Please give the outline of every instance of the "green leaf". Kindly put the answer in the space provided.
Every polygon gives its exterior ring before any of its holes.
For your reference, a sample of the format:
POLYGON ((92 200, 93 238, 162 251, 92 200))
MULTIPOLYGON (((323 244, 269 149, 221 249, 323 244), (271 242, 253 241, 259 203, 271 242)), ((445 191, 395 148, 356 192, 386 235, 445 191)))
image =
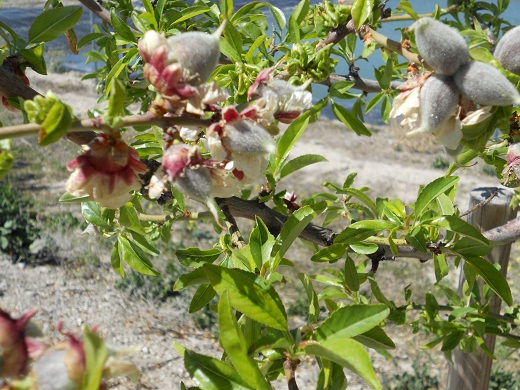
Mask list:
POLYGON ((146 234, 134 206, 128 201, 124 206, 120 207, 119 221, 122 225, 131 230, 143 235, 146 234))
POLYGON ((111 86, 109 102, 108 109, 108 117, 114 117, 124 114, 125 104, 126 90, 124 85, 121 80, 117 79, 113 79, 112 86, 111 86))
POLYGON ((108 357, 108 351, 104 342, 97 334, 92 332, 86 327, 83 336, 83 346, 85 354, 85 373, 82 379, 81 389, 88 390, 99 390, 102 378, 104 366, 108 357))
POLYGON ((175 253, 180 263, 188 267, 197 268, 201 266, 206 263, 212 263, 217 260, 220 256, 222 252, 221 250, 214 248, 207 250, 202 250, 198 248, 192 247, 191 248, 177 249, 175 253))
POLYGON ((180 276, 173 287, 173 291, 180 291, 188 287, 201 284, 209 284, 209 281, 203 269, 199 267, 193 271, 187 273, 180 276))
POLYGON ((433 257, 434 261, 434 269, 437 283, 438 282, 440 282, 444 277, 448 275, 449 271, 449 267, 446 258, 447 257, 443 254, 436 255, 436 253, 433 257))
POLYGON ((82 8, 79 6, 64 6, 43 11, 34 21, 29 29, 28 33, 29 43, 47 42, 54 40, 60 36, 61 34, 70 29, 80 20, 82 13, 82 8))
POLYGON ((343 307, 334 312, 317 328, 312 333, 310 337, 317 341, 322 341, 326 340, 330 341, 354 337, 368 331, 381 323, 390 313, 389 308, 385 305, 352 305, 343 307))
POLYGON ((333 101, 332 105, 332 109, 333 113, 337 119, 341 121, 346 127, 354 131, 356 134, 361 135, 371 136, 370 132, 363 123, 358 119, 356 115, 340 105, 333 101))
POLYGON ((326 158, 320 155, 312 154, 308 154, 299 156, 288 162, 284 164, 280 171, 280 179, 285 177, 298 170, 315 163, 324 162, 329 162, 326 158))
POLYGON ((401 0, 396 9, 402 11, 411 16, 413 20, 415 20, 419 19, 419 17, 408 0, 401 0))
POLYGON ((346 338, 348 339, 330 340, 319 342, 311 342, 304 345, 303 350, 308 354, 318 356, 332 361, 337 363, 358 375, 374 389, 383 389, 373 369, 369 355, 362 345, 355 340, 346 338))
POLYGON ((112 249, 110 259, 112 267, 120 276, 124 278, 125 277, 125 273, 123 265, 120 254, 119 253, 119 247, 118 242, 116 242, 112 249))
POLYGON ((242 48, 243 44, 242 39, 240 34, 230 21, 225 25, 224 36, 220 41, 220 48, 223 54, 229 58, 236 63, 243 63, 242 56, 243 52, 242 48))
POLYGON ((233 10, 233 0, 220 0, 220 9, 221 15, 223 15, 227 17, 227 18, 231 17, 233 10))
POLYGON ((311 258, 311 261, 316 262, 326 262, 335 261, 343 257, 346 252, 347 248, 344 244, 334 244, 324 248, 315 253, 311 258))
POLYGON ((102 218, 101 211, 97 203, 90 201, 81 203, 81 211, 86 221, 94 225, 102 227, 110 227, 103 217, 102 218))
POLYGON ((220 390, 224 389, 235 390, 248 390, 255 389, 244 382, 235 369, 226 363, 218 359, 196 353, 185 348, 175 341, 173 346, 182 358, 186 369, 190 375, 191 378, 195 380, 200 387, 206 390, 220 390))
POLYGON ((430 183, 423 188, 420 193, 415 204, 415 211, 416 219, 420 218, 426 210, 427 206, 438 197, 442 194, 448 192, 458 184, 459 177, 455 176, 448 176, 439 178, 430 183))
POLYGON ((379 248, 377 244, 371 243, 357 242, 359 243, 353 243, 349 245, 350 247, 355 253, 360 254, 368 255, 369 254, 375 253, 378 249, 379 248))
POLYGON ((271 254, 275 241, 274 237, 269 231, 264 222, 258 217, 256 217, 256 226, 252 231, 250 235, 249 245, 250 251, 251 256, 255 262, 256 265, 259 270, 261 269, 263 264, 269 261, 271 254))
POLYGON ((320 309, 317 295, 309 278, 306 274, 302 273, 298 273, 298 277, 302 283, 305 289, 309 303, 309 314, 308 323, 317 323, 320 313, 320 309))
POLYGON ((348 255, 345 261, 344 270, 344 274, 345 282, 349 288, 353 291, 359 291, 360 284, 356 266, 353 260, 348 255))
POLYGON ((43 75, 47 75, 46 63, 43 56, 44 44, 45 43, 41 43, 31 48, 27 48, 20 50, 20 54, 24 59, 28 61, 30 67, 38 73, 43 75))
POLYGON ((236 319, 234 310, 232 308, 228 292, 224 291, 220 298, 218 306, 219 328, 219 340, 228 358, 239 374, 246 383, 256 389, 264 389, 269 390, 271 387, 260 370, 256 362, 248 353, 248 346, 244 335, 236 319))
POLYGON ((180 12, 179 17, 179 18, 172 20, 172 22, 179 23, 192 18, 201 14, 206 13, 211 11, 211 8, 206 6, 194 6, 190 7, 187 7, 180 12))
POLYGON ((355 0, 352 6, 351 14, 355 25, 357 31, 364 23, 370 15, 374 7, 374 0, 355 0))
POLYGON ((462 256, 485 256, 491 252, 494 246, 490 243, 486 244, 467 237, 462 237, 454 246, 449 249, 453 251, 462 256))
POLYGON ((64 204, 70 203, 74 203, 85 202, 89 197, 88 195, 80 196, 82 197, 77 197, 67 192, 60 197, 59 200, 60 203, 66 203, 64 204))
POLYGON ((273 249, 272 255, 276 255, 282 257, 300 234, 312 220, 323 212, 326 207, 326 202, 320 202, 320 203, 305 206, 295 211, 286 221, 279 235, 276 239, 276 243, 273 249))
POLYGON ((282 10, 276 7, 269 3, 268 4, 268 5, 275 20, 281 32, 285 27, 286 25, 286 19, 284 14, 282 10))
POLYGON ((513 302, 511 291, 506 279, 504 277, 491 263, 482 257, 474 256, 465 256, 466 265, 470 265, 475 271, 490 287, 504 302, 511 306, 513 302))
POLYGON ((118 235, 118 250, 122 260, 128 265, 135 270, 140 273, 148 275, 155 276, 159 275, 159 272, 155 270, 150 262, 146 256, 140 248, 135 244, 130 241, 124 235, 118 235))
POLYGON ((278 164, 286 158, 293 146, 296 142, 301 136, 306 128, 310 120, 310 115, 309 110, 295 119, 285 131, 282 135, 278 140, 276 154, 276 160, 278 164))
POLYGON ((136 43, 137 39, 128 25, 128 23, 122 20, 116 13, 113 7, 110 12, 110 16, 111 24, 116 33, 126 42, 136 43))
POLYGON ((442 216, 444 217, 437 218, 433 220, 423 222, 423 225, 436 227, 443 228, 447 230, 470 238, 480 244, 485 245, 489 245, 489 241, 474 227, 468 223, 456 216, 442 216))
POLYGON ((283 304, 274 288, 266 282, 264 278, 259 277, 255 278, 255 275, 245 271, 234 269, 230 269, 208 264, 205 264, 202 268, 214 289, 221 295, 226 291, 228 292, 230 301, 233 307, 240 311, 247 316, 259 322, 276 329, 281 330, 287 330, 287 318, 283 304))
POLYGON ((349 244, 359 242, 365 240, 365 239, 375 235, 383 230, 389 230, 396 226, 391 221, 381 220, 364 220, 362 221, 356 222, 350 225, 337 236, 334 241, 336 243, 340 243, 349 244))
POLYGON ((353 337, 354 339, 367 347, 377 350, 383 350, 394 349, 396 348, 395 344, 388 336, 381 327, 377 326, 370 330, 359 335, 353 337))
MULTIPOLYGON (((71 126, 74 117, 72 111, 71 107, 56 99, 52 103, 52 105, 46 114, 44 121, 41 124, 38 143, 42 146, 46 146, 59 140, 65 135, 71 126)), ((47 96, 47 101, 51 102, 54 98, 47 96)))
POLYGON ((14 154, 9 152, 3 151, 0 150, 0 180, 8 174, 11 170, 14 164, 14 154))
POLYGON ((194 313, 200 310, 208 304, 215 296, 216 292, 211 285, 207 284, 201 284, 195 293, 190 303, 189 313, 194 313))

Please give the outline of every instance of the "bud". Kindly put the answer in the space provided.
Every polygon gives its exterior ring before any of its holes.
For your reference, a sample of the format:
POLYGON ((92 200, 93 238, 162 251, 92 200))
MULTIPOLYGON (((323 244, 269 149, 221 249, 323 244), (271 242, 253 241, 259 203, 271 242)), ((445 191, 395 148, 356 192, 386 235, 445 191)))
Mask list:
POLYGON ((6 312, 0 309, 0 379, 5 378, 16 378, 26 376, 28 369, 29 353, 27 344, 25 338, 25 329, 30 319, 37 312, 33 310, 26 313, 18 319, 14 319, 6 312))
POLYGON ((467 43, 457 30, 442 23, 430 17, 424 17, 415 22, 412 26, 415 32, 415 39, 417 48, 421 56, 432 69, 439 73, 449 75, 453 75, 461 66, 469 61, 469 51, 467 43))
POLYGON ((189 72, 193 79, 189 84, 197 85, 207 80, 217 65, 220 54, 219 39, 225 27, 225 21, 214 34, 209 34, 201 32, 187 32, 168 38, 169 51, 168 54, 168 59, 170 63, 177 62, 185 69, 189 72))
POLYGON ((520 143, 516 143, 509 146, 507 155, 506 160, 506 165, 502 172, 503 177, 502 180, 503 184, 508 187, 516 187, 520 186, 520 143))
POLYGON ((476 61, 470 61, 459 69, 454 76, 454 81, 460 92, 463 96, 477 104, 487 106, 505 106, 520 102, 520 95, 516 89, 499 70, 488 64, 476 61))
POLYGON ((460 96, 452 77, 439 74, 434 74, 428 78, 422 87, 420 93, 421 115, 421 127, 420 131, 431 132, 438 128, 445 121, 456 113, 458 106, 460 96))
POLYGON ((501 63, 503 67, 513 73, 520 75, 520 26, 517 26, 506 33, 501 39, 496 47, 494 54, 495 58, 501 63))
POLYGON ((66 183, 66 190, 71 194, 79 197, 88 195, 91 200, 96 201, 102 206, 115 209, 123 205, 131 199, 130 191, 140 189, 141 184, 136 175, 147 171, 146 167, 140 160, 138 153, 124 142, 119 135, 114 136, 101 133, 86 147, 86 153, 69 162, 66 167, 73 172, 66 183))

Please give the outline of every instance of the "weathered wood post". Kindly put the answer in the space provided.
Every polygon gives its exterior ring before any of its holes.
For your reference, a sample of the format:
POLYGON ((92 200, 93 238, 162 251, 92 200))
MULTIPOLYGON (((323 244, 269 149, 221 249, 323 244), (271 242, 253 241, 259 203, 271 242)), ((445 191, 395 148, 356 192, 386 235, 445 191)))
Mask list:
MULTIPOLYGON (((506 188, 477 188, 471 192, 469 210, 475 209, 468 216, 468 222, 482 232, 504 225, 508 221, 516 217, 517 212, 509 207, 514 192, 506 188), (486 202, 494 193, 498 193, 490 201, 486 202)), ((450 365, 447 390, 488 390, 492 363, 492 359, 482 352, 478 354, 465 354, 457 348, 453 354, 454 365, 450 365)), ((505 245, 497 246, 486 258, 492 263, 500 264, 502 274, 506 277, 511 248, 511 243, 505 245)), ((490 305, 492 313, 500 313, 501 300, 495 295, 492 299, 490 305)), ((494 351, 496 336, 488 334, 484 339, 490 351, 494 351)), ((459 283, 459 294, 461 290, 465 279, 461 268, 459 283)))

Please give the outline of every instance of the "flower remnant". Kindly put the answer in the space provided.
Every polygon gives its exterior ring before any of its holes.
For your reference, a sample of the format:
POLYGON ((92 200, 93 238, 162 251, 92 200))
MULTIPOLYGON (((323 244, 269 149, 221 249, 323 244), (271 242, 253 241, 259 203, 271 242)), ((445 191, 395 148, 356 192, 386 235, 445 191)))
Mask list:
POLYGON ((141 184, 138 179, 137 174, 146 172, 146 166, 140 161, 138 153, 124 142, 119 134, 111 135, 101 133, 88 145, 84 148, 86 152, 71 161, 66 165, 72 173, 66 184, 66 190, 71 194, 79 197, 87 195, 102 206, 114 209, 122 206, 131 199, 130 191, 140 189, 141 184))

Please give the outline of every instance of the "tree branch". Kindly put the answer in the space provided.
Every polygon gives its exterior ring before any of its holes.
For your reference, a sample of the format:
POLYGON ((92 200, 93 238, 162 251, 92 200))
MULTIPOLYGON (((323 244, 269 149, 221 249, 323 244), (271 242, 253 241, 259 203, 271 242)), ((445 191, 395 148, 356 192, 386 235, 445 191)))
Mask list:
POLYGON ((319 42, 316 46, 316 52, 322 49, 329 44, 336 44, 348 35, 356 32, 354 22, 352 19, 345 25, 339 26, 335 28, 330 31, 325 39, 319 42))
POLYGON ((81 3, 100 18, 102 20, 106 23, 111 26, 112 25, 110 16, 110 12, 104 8, 97 2, 94 0, 79 0, 80 4, 81 3))
MULTIPOLYGON (((354 83, 353 88, 361 90, 368 93, 374 92, 377 93, 382 91, 382 90, 377 80, 368 79, 362 78, 358 76, 353 74, 345 75, 341 75, 331 74, 327 79, 320 83, 321 84, 331 87, 334 83, 342 81, 349 81, 354 83)), ((399 88, 403 83, 398 81, 393 81, 390 85, 390 89, 394 90, 399 88)))
POLYGON ((508 243, 516 240, 520 238, 520 218, 516 218, 509 221, 505 224, 501 226, 494 228, 482 233, 488 240, 500 242, 504 243, 508 243))

